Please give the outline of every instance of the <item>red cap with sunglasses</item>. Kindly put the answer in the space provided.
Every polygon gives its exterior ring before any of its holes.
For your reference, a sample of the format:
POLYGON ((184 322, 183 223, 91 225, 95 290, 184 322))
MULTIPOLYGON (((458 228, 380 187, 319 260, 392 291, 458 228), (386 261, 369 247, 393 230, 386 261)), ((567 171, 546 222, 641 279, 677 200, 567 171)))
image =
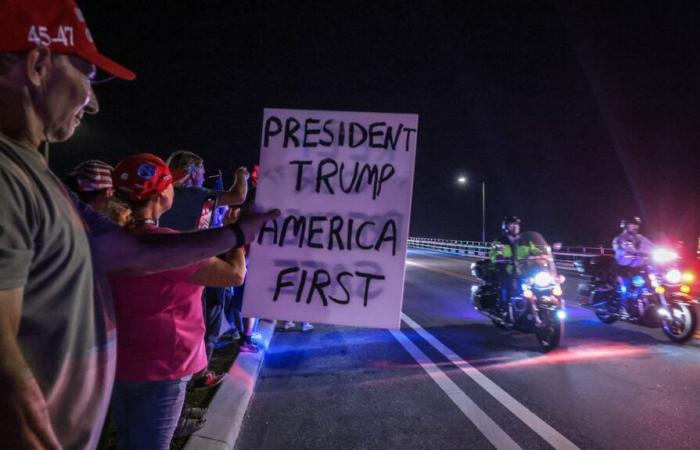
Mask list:
POLYGON ((15 52, 28 51, 38 47, 47 47, 54 52, 77 55, 116 77, 127 80, 133 80, 136 76, 132 71, 99 53, 81 11, 73 0, 0 0, 0 52, 15 52))

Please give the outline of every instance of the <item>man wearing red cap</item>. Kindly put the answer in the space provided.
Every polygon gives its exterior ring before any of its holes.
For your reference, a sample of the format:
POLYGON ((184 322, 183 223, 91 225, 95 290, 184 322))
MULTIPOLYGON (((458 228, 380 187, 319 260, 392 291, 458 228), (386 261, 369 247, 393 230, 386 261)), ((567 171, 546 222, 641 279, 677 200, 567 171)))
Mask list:
POLYGON ((104 282, 104 273, 122 270, 153 271, 176 267, 218 254, 251 239, 263 221, 277 215, 278 211, 242 219, 237 227, 183 235, 152 235, 135 238, 69 196, 38 151, 41 144, 69 140, 85 114, 96 114, 99 105, 90 83, 96 66, 121 79, 135 79, 134 73, 99 53, 79 9, 72 0, 0 0, 0 201, 4 205, 0 220, 0 421, 0 448, 95 448, 105 414, 114 377, 115 337, 112 307, 104 282))

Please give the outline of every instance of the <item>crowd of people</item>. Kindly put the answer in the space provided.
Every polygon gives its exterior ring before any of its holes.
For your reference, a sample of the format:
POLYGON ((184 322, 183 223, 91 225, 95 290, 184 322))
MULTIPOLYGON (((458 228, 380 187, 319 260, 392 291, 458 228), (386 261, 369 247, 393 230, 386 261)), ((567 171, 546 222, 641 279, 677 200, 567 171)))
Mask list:
POLYGON ((279 210, 256 212, 248 187, 257 178, 242 167, 235 172, 235 181, 230 190, 204 188, 204 161, 192 152, 175 152, 165 161, 153 154, 126 152, 115 166, 96 160, 84 161, 62 180, 51 171, 41 151, 50 143, 69 140, 85 115, 99 112, 99 104, 91 83, 97 68, 126 81, 136 78, 134 73, 98 52, 83 16, 73 0, 0 0, 0 194, 3 210, 0 219, 0 429, 0 449, 96 449, 110 402, 120 449, 167 449, 174 434, 191 432, 204 422, 200 412, 183 408, 186 386, 209 388, 218 384, 224 376, 207 370, 208 361, 222 331, 222 316, 235 323, 228 327, 240 334, 240 351, 255 352, 254 319, 241 318, 240 309, 246 269, 245 244, 251 242, 262 223, 279 216, 279 210))

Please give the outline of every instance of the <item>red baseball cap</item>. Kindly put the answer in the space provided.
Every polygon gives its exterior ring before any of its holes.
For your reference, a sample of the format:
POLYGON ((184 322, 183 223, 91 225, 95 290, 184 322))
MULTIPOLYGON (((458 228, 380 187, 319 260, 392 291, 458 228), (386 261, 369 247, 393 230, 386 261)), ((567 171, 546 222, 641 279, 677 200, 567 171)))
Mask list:
POLYGON ((136 75, 130 70, 99 53, 81 11, 73 0, 0 0, 0 51, 9 52, 26 51, 41 46, 50 48, 53 52, 77 55, 116 77, 127 80, 134 80, 136 75))
POLYGON ((179 169, 170 169, 162 159, 153 154, 147 153, 142 153, 130 156, 118 163, 113 174, 113 184, 120 194, 132 201, 138 201, 147 199, 166 190, 171 184, 186 177, 187 171, 179 169))

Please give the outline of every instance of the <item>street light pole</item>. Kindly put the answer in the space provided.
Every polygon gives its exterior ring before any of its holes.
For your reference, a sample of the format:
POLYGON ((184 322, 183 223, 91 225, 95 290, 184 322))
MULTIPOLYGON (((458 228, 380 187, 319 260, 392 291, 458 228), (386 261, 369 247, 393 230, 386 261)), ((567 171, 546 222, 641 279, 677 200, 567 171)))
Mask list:
POLYGON ((482 242, 486 242, 486 198, 485 181, 481 181, 482 195, 482 242))
MULTIPOLYGON (((485 186, 486 186, 485 180, 481 182, 482 206, 482 242, 486 242, 486 190, 485 186)), ((460 176, 456 179, 458 184, 466 186, 468 182, 467 176, 460 176)))

